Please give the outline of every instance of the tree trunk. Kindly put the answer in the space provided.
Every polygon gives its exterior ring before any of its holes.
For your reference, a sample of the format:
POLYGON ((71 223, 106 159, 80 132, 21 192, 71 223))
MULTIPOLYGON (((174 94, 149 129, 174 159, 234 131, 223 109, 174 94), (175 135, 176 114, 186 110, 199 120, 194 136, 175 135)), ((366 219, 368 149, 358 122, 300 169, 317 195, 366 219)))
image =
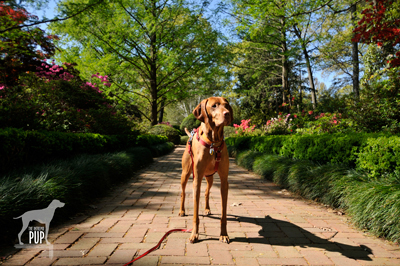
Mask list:
MULTIPOLYGON (((352 77, 353 83, 353 90, 355 101, 356 102, 360 101, 359 100, 359 86, 359 67, 358 46, 358 42, 353 42, 352 40, 352 55, 353 73, 352 77)), ((356 15, 357 7, 356 3, 351 6, 351 16, 354 28, 355 27, 357 26, 357 17, 356 15)))
POLYGON ((164 110, 165 98, 163 98, 161 102, 161 104, 159 114, 158 123, 162 123, 163 121, 164 110))
POLYGON ((158 94, 157 73, 156 56, 155 45, 156 37, 154 33, 151 37, 151 56, 150 71, 150 75, 151 97, 151 125, 155 125, 157 124, 158 104, 158 94))
POLYGON ((317 102, 316 91, 313 77, 310 60, 308 54, 308 53, 305 47, 303 47, 303 51, 306 61, 307 69, 308 73, 309 83, 311 89, 311 93, 313 106, 313 110, 317 109, 316 108, 317 102))
POLYGON ((311 64, 307 49, 303 39, 299 30, 296 26, 294 26, 294 30, 297 37, 300 40, 304 56, 305 57, 308 74, 309 81, 309 85, 311 89, 311 93, 313 106, 313 110, 317 109, 316 108, 317 102, 316 92, 313 75, 312 71, 311 64))
POLYGON ((286 95, 289 95, 288 78, 288 67, 289 69, 287 54, 287 45, 285 27, 285 20, 281 18, 282 33, 281 31, 282 37, 282 86, 282 97, 283 103, 286 103, 287 99, 286 100, 286 95))

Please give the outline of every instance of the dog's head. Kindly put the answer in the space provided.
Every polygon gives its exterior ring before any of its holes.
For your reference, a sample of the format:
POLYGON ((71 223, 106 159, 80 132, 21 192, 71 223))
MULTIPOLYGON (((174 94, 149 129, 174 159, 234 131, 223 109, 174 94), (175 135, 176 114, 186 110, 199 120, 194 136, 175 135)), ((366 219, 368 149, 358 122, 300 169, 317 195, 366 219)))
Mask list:
POLYGON ((197 119, 206 124, 213 124, 218 127, 222 125, 226 126, 230 124, 233 120, 233 111, 229 103, 225 98, 221 97, 210 97, 210 98, 202 100, 200 104, 193 110, 193 114, 195 115, 197 119))
POLYGON ((66 204, 56 199, 52 201, 49 206, 51 206, 53 208, 60 208, 64 206, 66 204))

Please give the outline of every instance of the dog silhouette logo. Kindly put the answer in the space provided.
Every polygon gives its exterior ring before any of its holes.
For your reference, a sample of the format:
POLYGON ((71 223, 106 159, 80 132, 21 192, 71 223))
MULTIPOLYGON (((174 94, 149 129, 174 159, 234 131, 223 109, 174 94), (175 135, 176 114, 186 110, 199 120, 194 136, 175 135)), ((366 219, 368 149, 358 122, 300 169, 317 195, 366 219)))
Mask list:
MULTIPOLYGON (((40 223, 45 224, 45 233, 44 235, 41 231, 40 237, 41 239, 45 238, 47 244, 49 244, 48 240, 47 240, 49 228, 50 223, 53 218, 56 208, 60 208, 64 206, 65 204, 60 201, 56 199, 50 203, 48 207, 44 209, 34 210, 28 211, 18 217, 13 218, 16 219, 22 218, 22 221, 23 225, 21 230, 18 235, 19 243, 19 245, 23 245, 21 238, 22 235, 27 228, 29 224, 30 221, 36 221, 40 223)), ((31 234, 30 237, 31 239, 31 234)))

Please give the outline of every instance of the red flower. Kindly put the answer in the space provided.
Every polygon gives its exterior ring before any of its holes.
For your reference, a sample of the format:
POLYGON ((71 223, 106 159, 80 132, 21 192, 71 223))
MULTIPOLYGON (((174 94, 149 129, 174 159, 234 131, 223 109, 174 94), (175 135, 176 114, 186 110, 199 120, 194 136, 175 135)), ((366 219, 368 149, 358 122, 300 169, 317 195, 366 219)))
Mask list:
POLYGON ((311 116, 313 113, 313 111, 308 111, 308 112, 311 116))

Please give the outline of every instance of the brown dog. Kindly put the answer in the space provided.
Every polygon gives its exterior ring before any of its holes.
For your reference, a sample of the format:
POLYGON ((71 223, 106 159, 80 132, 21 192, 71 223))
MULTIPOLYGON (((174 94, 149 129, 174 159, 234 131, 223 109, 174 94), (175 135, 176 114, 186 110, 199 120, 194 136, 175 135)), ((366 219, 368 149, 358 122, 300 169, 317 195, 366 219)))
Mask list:
MULTIPOLYGON (((221 226, 220 241, 229 243, 229 239, 226 228, 227 220, 226 216, 227 212, 228 184, 229 158, 226 146, 224 142, 223 128, 231 123, 233 119, 233 112, 231 107, 226 99, 221 97, 211 97, 202 101, 193 111, 196 118, 202 122, 197 134, 193 136, 191 145, 188 143, 182 158, 182 169, 181 182, 182 190, 179 216, 185 216, 185 191, 186 185, 191 174, 194 168, 193 193, 194 204, 193 227, 190 242, 193 243, 197 241, 199 236, 199 206, 201 182, 204 176, 206 177, 207 185, 205 196, 206 203, 205 208, 205 215, 211 214, 209 204, 209 195, 210 189, 213 183, 213 176, 217 170, 220 177, 221 183, 222 214, 221 219, 221 226), (193 156, 192 158, 189 152, 189 144, 193 156), (215 148, 218 152, 213 152, 215 148), (192 167, 192 159, 194 165, 192 167), (216 163, 218 168, 216 170, 216 163)), ((191 136, 189 132, 185 129, 186 133, 191 136)))

